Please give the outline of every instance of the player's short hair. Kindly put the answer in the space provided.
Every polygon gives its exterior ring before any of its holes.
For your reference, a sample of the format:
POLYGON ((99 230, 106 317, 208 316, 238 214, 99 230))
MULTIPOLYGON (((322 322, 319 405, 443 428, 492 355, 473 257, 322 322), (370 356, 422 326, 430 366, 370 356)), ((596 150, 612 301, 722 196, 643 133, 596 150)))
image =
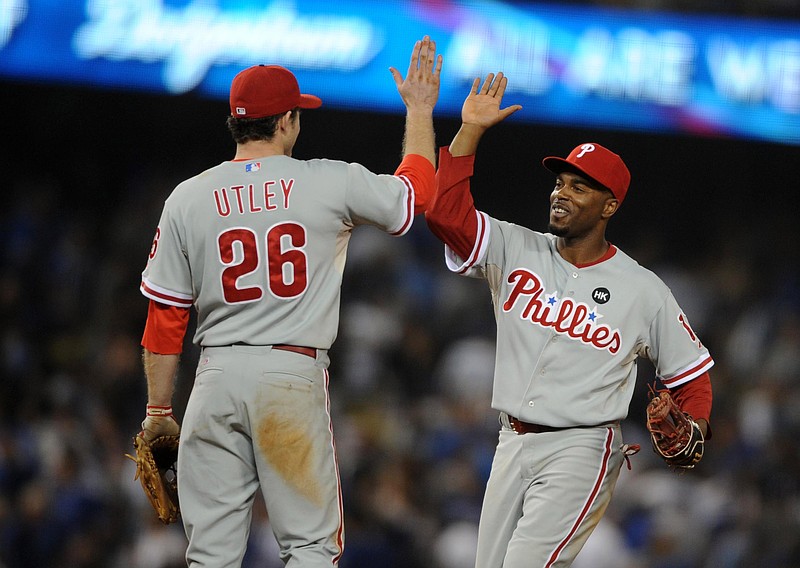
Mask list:
MULTIPOLYGON (((272 139, 275 135, 278 123, 284 113, 260 118, 238 118, 232 115, 227 117, 227 127, 232 136, 233 140, 238 144, 254 141, 267 141, 272 139)), ((291 120, 296 120, 300 113, 300 108, 295 108, 291 110, 291 120)))

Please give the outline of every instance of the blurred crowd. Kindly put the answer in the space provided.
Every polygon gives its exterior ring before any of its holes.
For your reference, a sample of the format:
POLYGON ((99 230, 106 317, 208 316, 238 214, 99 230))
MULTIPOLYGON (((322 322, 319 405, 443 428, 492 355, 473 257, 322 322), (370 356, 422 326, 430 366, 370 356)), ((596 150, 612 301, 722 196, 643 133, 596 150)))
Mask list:
MULTIPOLYGON (((102 207, 72 198, 57 178, 35 175, 10 184, 0 222, 0 568, 175 568, 184 565, 185 538, 180 525, 161 526, 134 479, 134 464, 125 458, 142 417, 146 397, 139 346, 147 305, 137 286, 163 199, 176 181, 159 175, 132 177, 102 207)), ((346 549, 341 568, 472 568, 483 487, 488 475, 498 428, 496 413, 489 408, 494 351, 494 324, 489 293, 482 281, 459 277, 444 269, 442 248, 420 218, 409 235, 398 240, 370 228, 354 232, 345 275, 340 336, 331 354, 331 392, 346 511, 346 549)), ((800 283, 796 266, 784 266, 739 242, 715 243, 701 259, 689 251, 676 259, 659 258, 646 240, 639 249, 622 247, 665 278, 715 358, 713 434, 705 459, 695 470, 680 476, 668 470, 650 450, 643 426, 646 384, 654 376, 645 363, 624 432, 628 442, 644 447, 623 472, 609 512, 579 557, 575 568, 784 568, 800 566, 800 308, 800 283)), ((256 502, 245 568, 281 566, 263 502, 256 502)), ((197 353, 188 336, 175 402, 178 418, 190 392, 197 353)))

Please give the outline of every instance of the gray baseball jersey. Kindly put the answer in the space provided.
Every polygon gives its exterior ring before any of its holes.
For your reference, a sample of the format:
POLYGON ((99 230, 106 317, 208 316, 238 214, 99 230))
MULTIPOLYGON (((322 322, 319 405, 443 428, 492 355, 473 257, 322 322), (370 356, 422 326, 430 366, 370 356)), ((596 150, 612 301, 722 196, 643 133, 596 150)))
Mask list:
POLYGON ((356 164, 325 160, 300 161, 286 156, 273 156, 253 160, 224 162, 178 185, 165 204, 140 288, 151 300, 197 310, 196 341, 202 348, 192 391, 184 414, 178 460, 178 482, 184 525, 188 537, 187 560, 191 566, 241 566, 255 491, 260 485, 284 563, 317 568, 336 566, 344 546, 342 499, 329 405, 327 351, 337 335, 341 283, 349 237, 355 225, 370 224, 398 236, 407 232, 413 221, 415 197, 411 181, 406 176, 377 175, 356 164), (301 352, 285 351, 286 346, 317 349, 301 352))
POLYGON ((477 568, 569 567, 608 507, 625 457, 637 450, 623 442, 620 422, 627 414, 634 388, 638 357, 650 358, 664 384, 673 389, 702 375, 714 364, 706 348, 700 343, 665 283, 612 245, 601 259, 579 267, 565 260, 557 250, 558 237, 500 221, 476 210, 469 190, 473 156, 454 157, 444 148, 440 153, 436 200, 427 213, 429 227, 446 243, 445 254, 448 267, 455 272, 488 280, 497 324, 497 345, 492 406, 499 411, 501 427, 481 512, 476 557, 477 568))
POLYGON ((479 229, 472 256, 464 262, 447 246, 446 261, 452 271, 486 278, 490 286, 497 323, 497 347, 493 407, 525 421, 557 427, 601 424, 625 419, 635 384, 637 357, 650 358, 664 384, 672 388, 698 377, 714 364, 706 348, 699 341, 667 286, 654 274, 614 247, 611 257, 581 269, 564 260, 556 249, 556 237, 495 219, 479 211, 479 229))
POLYGON ((195 343, 204 346, 230 345, 241 342, 256 345, 283 343, 328 349, 336 338, 339 315, 340 289, 348 241, 354 225, 371 224, 394 235, 402 235, 413 225, 414 195, 408 179, 398 176, 373 174, 360 165, 322 159, 303 161, 284 156, 272 156, 253 160, 224 162, 178 185, 166 201, 142 281, 141 292, 153 300, 175 306, 196 307, 198 315, 195 343))

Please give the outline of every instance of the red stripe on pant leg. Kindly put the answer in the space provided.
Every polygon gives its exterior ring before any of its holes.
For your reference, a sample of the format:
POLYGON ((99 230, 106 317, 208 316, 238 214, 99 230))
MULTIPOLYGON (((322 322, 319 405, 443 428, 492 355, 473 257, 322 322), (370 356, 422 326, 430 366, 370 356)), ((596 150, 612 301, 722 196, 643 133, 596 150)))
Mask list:
POLYGON ((586 503, 580 513, 569 533, 559 544, 553 553, 544 568, 550 568, 574 535, 578 528, 585 518, 596 499, 608 470, 608 464, 611 454, 611 444, 613 437, 613 428, 608 428, 601 468, 586 503))
POLYGON ((344 549, 344 523, 343 500, 342 491, 335 440, 333 430, 332 418, 330 412, 329 381, 329 372, 326 368, 324 371, 325 381, 326 407, 329 420, 329 429, 331 437, 331 443, 333 451, 333 456, 337 480, 339 525, 336 536, 336 541, 339 551, 332 559, 332 565, 337 566, 344 549))

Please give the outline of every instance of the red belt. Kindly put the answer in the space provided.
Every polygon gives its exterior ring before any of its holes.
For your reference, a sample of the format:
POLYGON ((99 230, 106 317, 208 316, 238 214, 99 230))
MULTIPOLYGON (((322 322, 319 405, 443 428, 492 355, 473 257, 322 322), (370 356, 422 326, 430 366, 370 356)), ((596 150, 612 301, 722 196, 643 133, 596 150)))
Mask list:
POLYGON ((308 347, 282 344, 272 345, 273 349, 288 351, 304 355, 316 359, 317 355, 317 349, 308 347))
POLYGON ((535 433, 553 432, 568 429, 565 427, 554 427, 524 422, 514 417, 509 416, 509 422, 513 430, 518 434, 535 433))

